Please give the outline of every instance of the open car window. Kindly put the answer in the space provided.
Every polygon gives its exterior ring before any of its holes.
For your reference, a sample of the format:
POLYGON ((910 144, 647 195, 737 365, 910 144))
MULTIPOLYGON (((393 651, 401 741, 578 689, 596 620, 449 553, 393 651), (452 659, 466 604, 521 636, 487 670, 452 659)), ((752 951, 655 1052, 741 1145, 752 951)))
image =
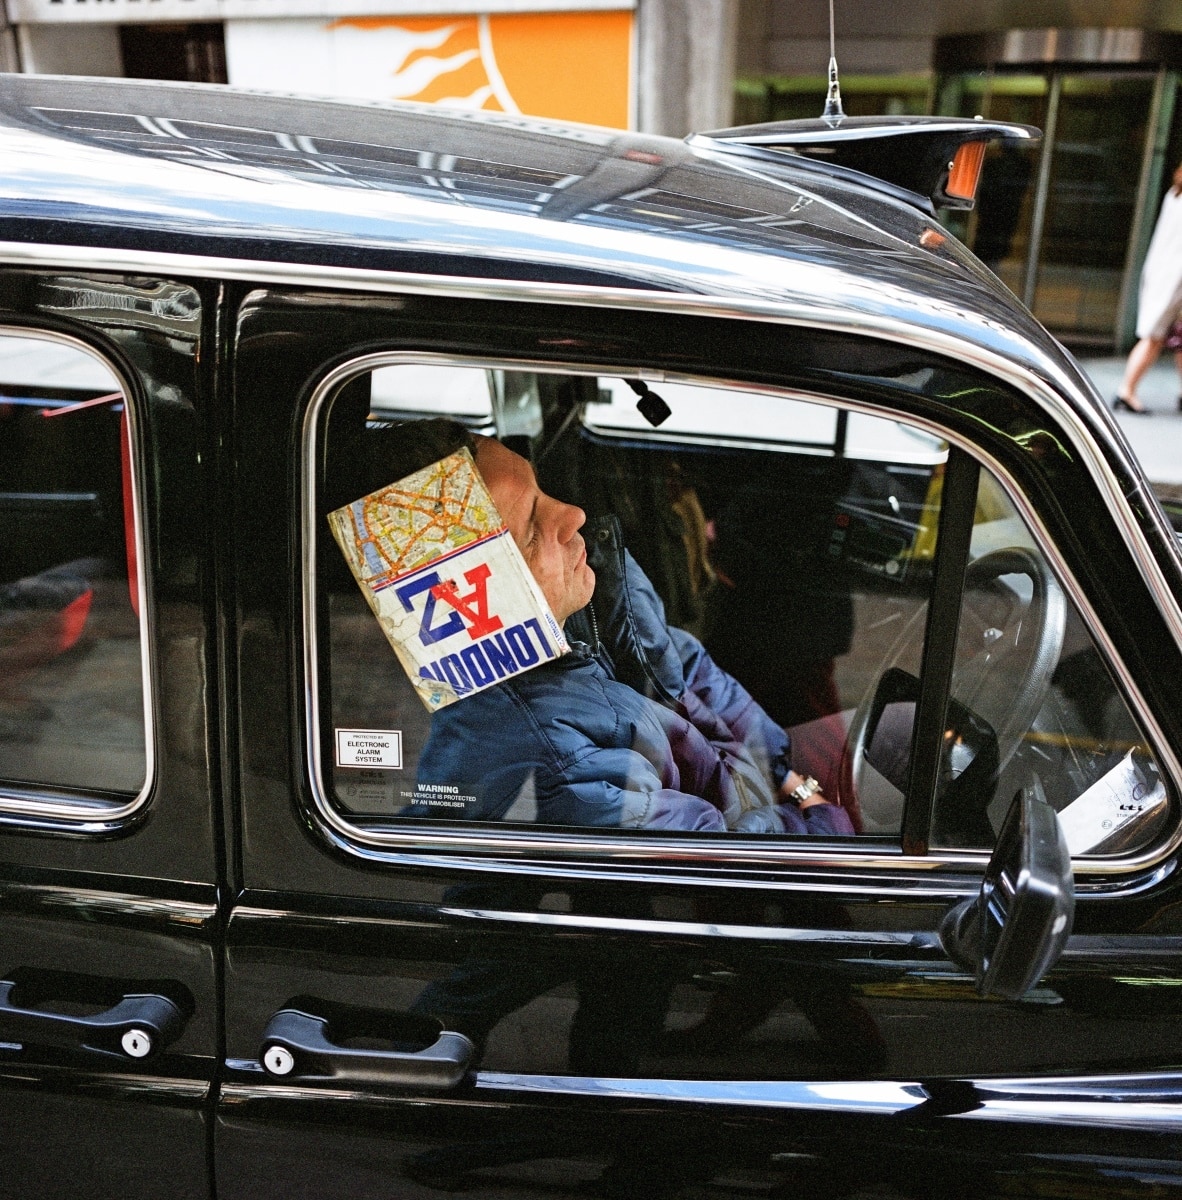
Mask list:
MULTIPOLYGON (((349 822, 433 821, 643 833, 802 836, 812 833, 898 842, 903 823, 916 683, 921 673, 948 448, 918 426, 815 400, 728 387, 441 364, 398 363, 359 376, 327 396, 316 416, 322 446, 316 484, 316 648, 320 781, 327 799, 349 822), (478 647, 470 618, 495 618, 482 587, 440 576, 428 585, 403 584, 407 627, 421 641, 452 628, 425 671, 456 699, 433 712, 404 669, 328 528, 328 515, 395 483, 387 455, 393 426, 447 415, 475 434, 493 436, 528 463, 542 495, 587 514, 580 530, 596 578, 589 608, 562 619, 569 653, 539 625, 505 626, 478 647), (819 824, 774 814, 795 808, 785 783, 804 777, 841 816, 819 824), (642 414, 653 392, 668 411, 656 426, 642 414)), ((1065 787, 1061 808, 1116 766, 1116 749, 1137 749, 1126 768, 1151 787, 1152 760, 1111 683, 1106 748, 1083 764, 1083 743, 1040 705, 1022 731, 1002 731, 1021 754, 999 755, 971 832, 948 788, 965 759, 949 748, 936 805, 933 846, 988 846, 1030 754, 1066 755, 1082 783, 1065 787)), ((1033 544, 996 483, 984 475, 979 517, 962 625, 965 637, 974 620, 979 574, 987 591, 1008 580, 993 548, 1033 544)), ((985 726, 966 651, 954 675, 952 711, 967 713, 966 739, 985 726)), ((1086 635, 1060 591, 1059 621, 1073 647, 1086 635)), ((1059 670, 1046 644, 1018 674, 1059 670)))

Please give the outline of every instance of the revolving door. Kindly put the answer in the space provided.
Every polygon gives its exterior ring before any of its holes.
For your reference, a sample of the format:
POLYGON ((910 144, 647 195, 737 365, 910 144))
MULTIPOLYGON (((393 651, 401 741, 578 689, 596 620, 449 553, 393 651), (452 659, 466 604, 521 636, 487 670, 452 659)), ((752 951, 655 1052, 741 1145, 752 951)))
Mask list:
POLYGON ((1027 123, 1043 129, 1043 143, 1035 149, 994 148, 987 159, 974 212, 950 215, 949 224, 1053 333, 1075 348, 1086 351, 1123 352, 1132 340, 1140 268, 1169 176, 1182 151, 1177 129, 1179 74, 1169 67, 1154 64, 1102 65, 1048 63, 1037 68, 1003 65, 976 70, 940 71, 933 110, 939 113, 1027 123))

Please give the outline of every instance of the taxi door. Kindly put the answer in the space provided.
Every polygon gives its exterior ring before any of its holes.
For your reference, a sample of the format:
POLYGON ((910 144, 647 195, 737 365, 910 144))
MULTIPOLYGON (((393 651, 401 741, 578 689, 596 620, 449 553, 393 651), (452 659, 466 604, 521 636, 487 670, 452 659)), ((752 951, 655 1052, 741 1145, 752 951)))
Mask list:
MULTIPOLYGON (((1101 1169, 1086 1153, 1101 1085, 1057 1100, 1081 1118, 1057 1122, 1039 1095, 1056 1073, 1134 1069, 1148 1025, 1131 1025, 1092 986, 1116 965, 1099 944, 1067 950, 1048 986, 1020 1000, 988 1001, 977 993, 971 962, 953 960, 939 926, 952 908, 977 894, 989 848, 971 850, 987 811, 934 808, 946 698, 958 659, 956 632, 982 472, 972 456, 942 448, 939 465, 925 462, 933 440, 900 434, 914 461, 884 474, 813 444, 782 451, 676 444, 675 428, 659 446, 611 433, 604 409, 613 383, 677 364, 683 378, 761 378, 769 388, 872 404, 902 367, 883 346, 865 354, 793 333, 738 339, 734 323, 413 296, 368 297, 253 289, 238 297, 235 406, 224 450, 233 493, 231 674, 239 765, 231 796, 235 889, 226 927, 226 1057, 215 1141, 219 1197, 499 1194, 647 1196, 843 1195, 886 1184, 907 1195, 1004 1193, 1013 1171, 1042 1170, 1081 1186, 1101 1169), (502 821, 447 819, 489 759, 473 751, 456 780, 418 789, 431 719, 388 650, 329 533, 327 513, 369 492, 365 439, 394 420, 442 411, 529 454, 555 494, 577 486, 606 505, 641 495, 630 529, 639 549, 669 516, 669 497, 712 513, 716 570, 737 582, 746 566, 736 537, 724 570, 719 548, 748 504, 767 522, 788 493, 746 489, 752 471, 806 472, 829 508, 802 499, 784 544, 840 561, 844 576, 816 570, 837 607, 837 578, 861 581, 841 602, 854 632, 919 628, 918 696, 917 735, 904 790, 866 798, 860 833, 842 842, 543 827, 528 788, 502 821), (916 559, 917 528, 940 505, 936 560, 916 559), (469 370, 455 391, 418 385, 439 367, 469 370), (580 440, 538 452, 560 411, 580 440), (389 408, 384 371, 395 371, 402 408, 389 408), (1010 1080, 999 1099, 981 1081, 996 1075, 1010 1080), (829 359, 845 364, 840 382, 820 369, 829 359), (542 364, 541 380, 520 378, 523 363, 542 364), (632 471, 630 453, 664 469, 632 471), (427 792, 445 798, 423 820, 427 792)), ((1169 1173, 1156 1125, 1120 1132, 1117 1154, 1145 1153, 1169 1173)), ((956 366, 931 361, 933 388, 965 391, 956 366)), ((1122 967, 1147 965, 1153 947, 1134 937, 1121 945, 1122 967)), ((993 558, 981 570, 988 599, 1012 562, 993 558)), ((845 665, 873 693, 877 655, 845 665)), ((1040 645, 1064 632, 1044 605, 1040 645)), ((1144 1015, 1161 1039, 1175 1038, 1163 1016, 1144 1015)), ((664 568, 654 553, 645 567, 656 580, 664 568)))
POLYGON ((218 1050, 216 735, 206 702, 216 693, 208 526, 201 494, 200 433, 210 396, 197 364, 208 332, 206 296, 171 280, 9 270, 0 272, 0 705, 0 1186, 5 1195, 56 1198, 209 1197, 209 1123, 218 1050))

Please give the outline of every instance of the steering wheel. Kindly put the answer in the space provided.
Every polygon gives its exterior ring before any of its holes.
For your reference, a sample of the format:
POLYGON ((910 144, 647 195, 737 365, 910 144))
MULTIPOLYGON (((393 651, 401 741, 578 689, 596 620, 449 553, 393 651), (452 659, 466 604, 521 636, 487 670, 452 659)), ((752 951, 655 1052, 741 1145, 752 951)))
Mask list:
POLYGON ((1010 547, 985 554, 967 567, 953 691, 954 698, 990 722, 998 736, 999 768, 1006 765, 1033 724, 1043 704, 1062 651, 1067 613, 1065 595, 1041 553, 1025 547, 1010 547), (983 624, 977 598, 999 598, 1011 607, 1003 625, 983 624), (1031 593, 1026 597, 1003 583, 1006 576, 1022 576, 1030 582, 1031 593), (974 618, 978 618, 978 628, 972 628, 974 618))
MULTIPOLYGON (((1012 546, 988 552, 970 563, 966 569, 951 698, 991 725, 997 739, 998 771, 1012 758, 1042 707, 1061 653, 1066 625, 1066 598, 1043 555, 1026 546, 1012 546), (1018 588, 1006 582, 1007 577, 1020 577, 1018 588)), ((862 699, 851 722, 846 752, 854 788, 867 832, 897 833, 901 827, 903 793, 868 767, 866 757, 875 698, 883 676, 912 650, 922 636, 926 610, 922 608, 913 616, 888 653, 873 687, 862 699)))

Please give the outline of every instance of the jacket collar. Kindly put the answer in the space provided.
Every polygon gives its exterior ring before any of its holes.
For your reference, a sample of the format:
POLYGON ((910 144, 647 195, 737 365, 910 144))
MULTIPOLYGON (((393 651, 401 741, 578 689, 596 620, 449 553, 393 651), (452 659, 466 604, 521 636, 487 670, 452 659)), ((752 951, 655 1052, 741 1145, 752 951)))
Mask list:
POLYGON ((619 520, 613 515, 589 520, 583 529, 589 563, 597 578, 591 603, 568 618, 565 629, 568 639, 587 643, 594 655, 606 650, 617 679, 645 695, 669 705, 675 704, 685 690, 683 667, 668 631, 663 604, 646 576, 623 545, 619 520))

